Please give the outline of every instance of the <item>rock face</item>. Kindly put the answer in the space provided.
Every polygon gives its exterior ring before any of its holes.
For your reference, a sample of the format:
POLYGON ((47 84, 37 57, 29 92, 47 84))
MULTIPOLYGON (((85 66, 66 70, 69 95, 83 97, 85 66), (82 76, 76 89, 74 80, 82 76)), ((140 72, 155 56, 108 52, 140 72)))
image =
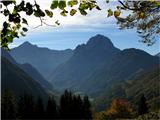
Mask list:
POLYGON ((46 78, 47 78, 52 71, 59 65, 65 62, 72 56, 73 52, 73 51, 69 49, 65 50, 57 51, 59 50, 51 50, 47 48, 41 48, 28 42, 24 42, 24 43, 16 48, 12 49, 10 53, 11 55, 17 62, 21 64, 28 63, 30 64, 37 69, 40 73, 41 74, 46 78))
POLYGON ((158 65, 158 58, 150 55, 147 53, 141 50, 135 49, 128 49, 121 51, 117 48, 115 48, 111 41, 106 37, 102 35, 97 35, 89 39, 89 41, 85 44, 80 45, 74 50, 74 54, 73 55, 68 61, 63 64, 61 64, 58 68, 54 70, 49 78, 50 82, 58 89, 60 90, 69 89, 79 90, 94 96, 97 96, 102 92, 107 89, 108 89, 115 83, 122 80, 127 80, 131 78, 136 74, 143 71, 148 70, 152 68, 157 65, 158 65))

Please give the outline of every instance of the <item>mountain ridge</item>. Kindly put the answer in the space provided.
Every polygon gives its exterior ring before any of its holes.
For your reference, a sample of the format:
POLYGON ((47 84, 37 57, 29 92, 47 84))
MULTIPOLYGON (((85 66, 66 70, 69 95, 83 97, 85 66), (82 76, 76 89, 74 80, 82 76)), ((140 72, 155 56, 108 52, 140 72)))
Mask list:
POLYGON ((32 45, 31 43, 27 42, 24 43, 17 47, 12 49, 10 53, 13 58, 19 63, 21 64, 28 63, 32 65, 34 67, 46 78, 47 78, 51 71, 52 71, 59 65, 66 61, 72 56, 73 52, 71 49, 61 50, 50 50, 52 49, 38 47, 37 45, 32 45))
POLYGON ((101 93, 101 96, 97 97, 94 102, 98 111, 104 110, 108 107, 109 107, 113 99, 122 98, 129 100, 135 107, 135 109, 137 109, 139 100, 143 94, 145 95, 148 102, 149 109, 154 110, 158 110, 159 108, 159 104, 160 96, 158 92, 158 90, 160 86, 160 84, 157 84, 160 82, 159 78, 160 72, 160 67, 156 67, 152 69, 151 69, 148 71, 143 72, 143 73, 136 76, 130 81, 126 81, 120 82, 111 87, 111 89, 107 91, 104 91, 102 95, 101 93))
POLYGON ((49 79, 52 83, 54 85, 59 89, 60 87, 60 90, 69 89, 79 90, 94 96, 98 95, 103 91, 110 88, 110 84, 111 85, 118 81, 131 79, 133 76, 141 72, 149 69, 154 67, 154 66, 158 65, 158 58, 151 55, 142 50, 137 49, 133 48, 123 50, 119 50, 119 49, 114 47, 114 46, 108 38, 103 36, 104 35, 97 35, 91 38, 90 38, 88 42, 84 44, 77 46, 73 55, 67 62, 61 65, 54 70, 49 79), (107 44, 101 44, 101 42, 106 43, 107 44), (99 45, 101 45, 104 47, 99 47, 99 45), (107 40, 104 42, 103 39, 107 40))
POLYGON ((28 94, 36 96, 36 97, 40 96, 43 98, 41 99, 47 100, 48 96, 48 93, 43 89, 39 83, 34 80, 29 76, 20 68, 16 66, 16 65, 12 63, 6 58, 2 56, 1 59, 2 69, 1 67, 2 71, 1 75, 2 79, 1 77, 2 95, 3 93, 7 88, 7 90, 11 90, 16 97, 17 97, 24 94, 28 94))
POLYGON ((48 91, 48 92, 53 90, 53 86, 47 81, 45 79, 33 66, 28 63, 20 64, 18 64, 10 54, 9 51, 7 51, 3 49, 1 49, 1 54, 2 52, 1 57, 7 58, 6 59, 13 64, 21 69, 29 75, 27 76, 29 76, 36 81, 41 84, 41 87, 42 85, 44 89, 48 91))

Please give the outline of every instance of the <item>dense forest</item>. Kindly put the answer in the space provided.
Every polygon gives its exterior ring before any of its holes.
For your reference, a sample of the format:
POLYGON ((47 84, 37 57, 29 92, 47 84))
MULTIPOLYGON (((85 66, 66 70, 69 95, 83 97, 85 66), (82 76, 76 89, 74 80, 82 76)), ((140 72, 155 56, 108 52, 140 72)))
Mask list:
POLYGON ((87 95, 83 97, 74 95, 69 91, 66 90, 61 96, 59 101, 57 105, 57 103, 54 98, 55 97, 51 96, 49 97, 47 102, 44 102, 41 97, 35 98, 34 96, 27 94, 25 94, 21 96, 20 95, 17 101, 11 91, 7 90, 6 90, 2 96, 2 119, 47 119, 92 119, 91 104, 87 95))
POLYGON ((156 119, 158 120, 160 117, 158 113, 158 111, 154 112, 150 112, 147 104, 147 100, 143 94, 139 100, 138 109, 137 111, 134 110, 132 105, 125 99, 114 99, 112 102, 110 107, 105 111, 99 112, 95 112, 87 95, 83 97, 79 95, 75 95, 70 91, 65 90, 65 91, 61 96, 59 101, 55 100, 54 96, 50 96, 46 102, 44 101, 43 100, 40 96, 36 98, 34 96, 27 94, 22 95, 17 99, 16 99, 11 91, 7 90, 6 89, 2 96, 2 104, 1 102, 2 108, 2 120, 15 119, 46 119, 44 120, 51 119, 49 120, 58 119, 68 119, 89 120, 94 119, 101 120, 122 119, 136 119, 140 120, 152 118, 152 119, 156 119))

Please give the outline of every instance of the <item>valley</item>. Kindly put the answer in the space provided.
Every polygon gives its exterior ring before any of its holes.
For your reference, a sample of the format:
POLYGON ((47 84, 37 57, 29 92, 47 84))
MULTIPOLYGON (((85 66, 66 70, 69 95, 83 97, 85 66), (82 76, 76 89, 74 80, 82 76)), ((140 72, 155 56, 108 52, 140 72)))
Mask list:
POLYGON ((64 50, 58 51, 45 48, 41 48, 30 43, 26 42, 10 51, 6 51, 2 49, 2 94, 5 89, 10 89, 16 96, 21 95, 24 93, 28 93, 34 96, 41 96, 45 100, 51 95, 55 96, 57 102, 59 100, 62 93, 66 90, 72 91, 74 95, 79 95, 83 97, 88 94, 90 100, 96 112, 102 111, 109 107, 113 100, 121 98, 122 99, 127 99, 130 103, 134 105, 134 110, 138 110, 138 101, 143 94, 146 96, 149 107, 150 106, 150 111, 159 110, 159 106, 155 106, 159 104, 160 97, 158 92, 159 84, 159 57, 151 55, 142 50, 138 49, 132 48, 121 50, 115 47, 109 38, 105 36, 98 34, 98 35, 91 37, 86 44, 79 45, 73 50, 64 50))

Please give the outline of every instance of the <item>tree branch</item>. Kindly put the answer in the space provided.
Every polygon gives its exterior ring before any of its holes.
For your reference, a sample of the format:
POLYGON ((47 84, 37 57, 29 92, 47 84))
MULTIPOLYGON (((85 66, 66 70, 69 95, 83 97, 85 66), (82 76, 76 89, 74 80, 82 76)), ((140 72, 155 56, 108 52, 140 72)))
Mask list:
POLYGON ((133 10, 137 11, 138 10, 139 11, 141 9, 130 8, 130 7, 125 5, 121 0, 118 0, 119 3, 125 8, 129 10, 133 10))

